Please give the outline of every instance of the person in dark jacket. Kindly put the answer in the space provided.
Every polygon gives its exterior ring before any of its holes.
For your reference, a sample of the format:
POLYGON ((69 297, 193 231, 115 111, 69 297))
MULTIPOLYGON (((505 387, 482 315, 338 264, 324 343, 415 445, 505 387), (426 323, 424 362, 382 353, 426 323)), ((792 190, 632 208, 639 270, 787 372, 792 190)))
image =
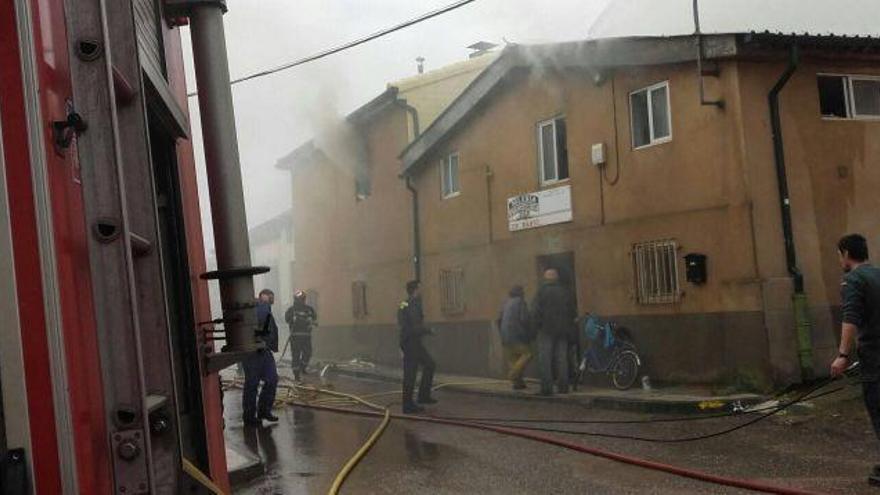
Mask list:
POLYGON ((403 353, 403 413, 410 414, 421 412, 425 410, 413 401, 413 396, 418 369, 421 365, 422 373, 418 396, 418 404, 433 404, 437 402, 431 396, 435 363, 422 342, 422 336, 432 333, 424 324, 424 317, 419 282, 411 281, 406 284, 407 300, 400 303, 397 315, 400 332, 400 346, 403 353))
POLYGON ((257 335, 261 337, 267 346, 250 356, 243 363, 245 378, 243 394, 243 420, 246 425, 259 425, 263 419, 272 422, 277 422, 278 418, 272 414, 271 409, 274 402, 278 381, 277 369, 273 353, 278 351, 278 328, 271 310, 274 299, 274 293, 268 289, 264 289, 260 292, 256 307, 258 326, 257 335), (263 387, 257 392, 261 382, 263 387))
POLYGON ((509 297, 503 305, 497 322, 504 350, 506 360, 508 364, 508 377, 512 383, 513 389, 517 390, 526 389, 526 384, 522 377, 526 367, 533 357, 531 346, 532 337, 530 330, 530 319, 523 286, 516 285, 510 290, 509 297))
POLYGON ((569 384, 568 361, 568 352, 569 338, 577 316, 574 299, 569 290, 560 284, 558 270, 550 268, 544 272, 544 282, 536 294, 533 304, 533 324, 537 332, 537 342, 541 384, 540 395, 553 395, 554 367, 558 393, 568 393, 569 384))
POLYGON ((312 354, 312 343, 311 336, 313 328, 317 325, 317 314, 313 307, 306 303, 306 293, 298 290, 294 296, 294 303, 285 313, 285 320, 289 326, 292 357, 292 367, 296 381, 301 380, 301 375, 306 374, 308 364, 312 354))
MULTIPOLYGON (((838 244, 838 252, 841 266, 845 273, 841 287, 842 317, 841 336, 838 355, 831 364, 831 375, 837 377, 843 374, 851 361, 851 354, 854 342, 858 342, 857 353, 862 384, 863 400, 876 435, 880 440, 880 269, 868 264, 868 248, 866 239, 857 233, 842 237, 838 244)), ((873 471, 867 480, 871 485, 880 486, 880 465, 875 465, 873 471)))

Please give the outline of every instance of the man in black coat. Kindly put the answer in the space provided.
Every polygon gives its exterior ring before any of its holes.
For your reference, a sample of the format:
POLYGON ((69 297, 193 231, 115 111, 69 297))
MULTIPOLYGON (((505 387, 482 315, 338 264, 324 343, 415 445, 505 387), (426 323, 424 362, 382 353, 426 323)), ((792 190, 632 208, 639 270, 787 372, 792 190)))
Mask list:
POLYGON ((555 367, 558 393, 568 393, 569 384, 568 353, 569 337, 572 333, 577 315, 574 299, 570 291, 560 283, 558 270, 551 268, 544 271, 544 283, 538 291, 533 302, 533 324, 537 331, 537 343, 541 384, 540 394, 548 396, 553 394, 554 368, 555 367))
POLYGON ((418 368, 422 367, 422 373, 418 397, 418 404, 433 404, 437 402, 431 396, 435 363, 422 342, 422 336, 432 333, 424 324, 424 317, 420 289, 418 281, 409 281, 406 286, 408 298, 400 303, 397 315, 400 332, 400 346, 403 353, 403 412, 409 414, 421 412, 425 410, 413 401, 413 396, 418 368))

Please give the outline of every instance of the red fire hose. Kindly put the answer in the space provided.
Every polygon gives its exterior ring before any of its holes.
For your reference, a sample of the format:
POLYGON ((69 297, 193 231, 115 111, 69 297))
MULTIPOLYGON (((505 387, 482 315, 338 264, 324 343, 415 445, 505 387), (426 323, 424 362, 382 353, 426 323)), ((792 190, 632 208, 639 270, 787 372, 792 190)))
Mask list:
MULTIPOLYGON (((612 452, 568 441, 515 428, 424 416, 391 414, 394 419, 422 422, 484 430, 527 439, 609 459, 619 462, 715 484, 728 486, 760 492, 787 495, 811 495, 813 492, 795 488, 782 487, 751 480, 722 476, 612 452)), ((376 417, 383 416, 383 413, 301 403, 296 403, 297 406, 337 413, 376 417)))

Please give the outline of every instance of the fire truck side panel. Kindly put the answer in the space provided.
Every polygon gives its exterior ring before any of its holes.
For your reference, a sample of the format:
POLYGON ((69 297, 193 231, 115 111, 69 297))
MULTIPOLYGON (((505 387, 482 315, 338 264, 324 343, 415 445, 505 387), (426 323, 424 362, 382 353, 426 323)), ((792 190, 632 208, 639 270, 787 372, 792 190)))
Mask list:
MULTIPOLYGON (((2 138, 0 141, 0 312, 3 316, 3 322, 0 328, 0 389, 2 393, 0 404, 0 419, 0 455, 10 449, 24 449, 27 454, 32 453, 28 422, 28 413, 27 402, 21 399, 26 393, 18 303, 14 272, 15 268, 13 254, 13 228, 6 185, 6 169, 2 138)), ((3 135, 2 108, 0 108, 0 139, 3 135)), ((28 467, 32 465, 28 454, 28 467)), ((29 477, 33 477, 32 471, 29 477)))
POLYGON ((31 158, 29 152, 28 120, 25 100, 16 6, 22 6, 13 2, 3 2, 0 6, 0 115, 2 119, 4 160, 10 219, 15 228, 12 240, 15 286, 18 299, 18 326, 21 338, 21 349, 26 389, 23 398, 27 405, 28 433, 30 440, 27 452, 33 475, 31 479, 35 493, 61 493, 61 481, 48 345, 36 217, 34 191, 31 174, 31 158))
MULTIPOLYGON (((9 446, 26 448, 33 493, 113 493, 112 462, 105 407, 105 396, 94 310, 101 305, 93 296, 89 250, 90 227, 85 223, 81 168, 90 164, 78 163, 76 138, 59 147, 51 122, 65 120, 76 108, 72 96, 68 49, 76 40, 68 40, 63 0, 16 0, 0 4, 0 219, 0 311, 11 324, 0 324, 0 388, 3 394, 4 427, 0 431, 9 446)), ((192 141, 179 137, 171 144, 179 193, 179 217, 182 221, 192 322, 205 321, 212 318, 206 282, 198 278, 206 269, 192 141)), ((222 402, 218 374, 205 376, 200 369, 190 393, 202 394, 200 421, 205 423, 188 438, 206 457, 207 470, 214 482, 228 491, 223 435, 222 402)), ((183 114, 187 114, 187 98, 179 29, 171 29, 162 21, 168 88, 183 114)), ((198 357, 204 342, 196 325, 177 331, 194 332, 196 347, 187 351, 198 357)), ((194 357, 190 361, 201 367, 201 360, 194 357)), ((92 133, 106 126, 94 125, 92 133)))

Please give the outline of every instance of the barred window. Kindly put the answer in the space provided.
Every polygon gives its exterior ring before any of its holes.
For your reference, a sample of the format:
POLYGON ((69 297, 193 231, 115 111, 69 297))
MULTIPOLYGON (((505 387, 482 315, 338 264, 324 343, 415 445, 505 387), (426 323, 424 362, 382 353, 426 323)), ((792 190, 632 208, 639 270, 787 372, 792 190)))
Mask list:
POLYGON ((352 309, 354 318, 358 319, 363 318, 368 314, 367 306, 366 287, 366 282, 362 281, 356 281, 352 283, 352 309))
POLYGON ((677 302, 680 297, 678 270, 678 248, 675 240, 659 240, 633 244, 632 257, 636 297, 639 304, 665 304, 677 302))
POLYGON ((455 314, 464 312, 465 308, 464 299, 464 285, 463 270, 459 268, 440 270, 440 281, 441 308, 444 314, 455 314))

